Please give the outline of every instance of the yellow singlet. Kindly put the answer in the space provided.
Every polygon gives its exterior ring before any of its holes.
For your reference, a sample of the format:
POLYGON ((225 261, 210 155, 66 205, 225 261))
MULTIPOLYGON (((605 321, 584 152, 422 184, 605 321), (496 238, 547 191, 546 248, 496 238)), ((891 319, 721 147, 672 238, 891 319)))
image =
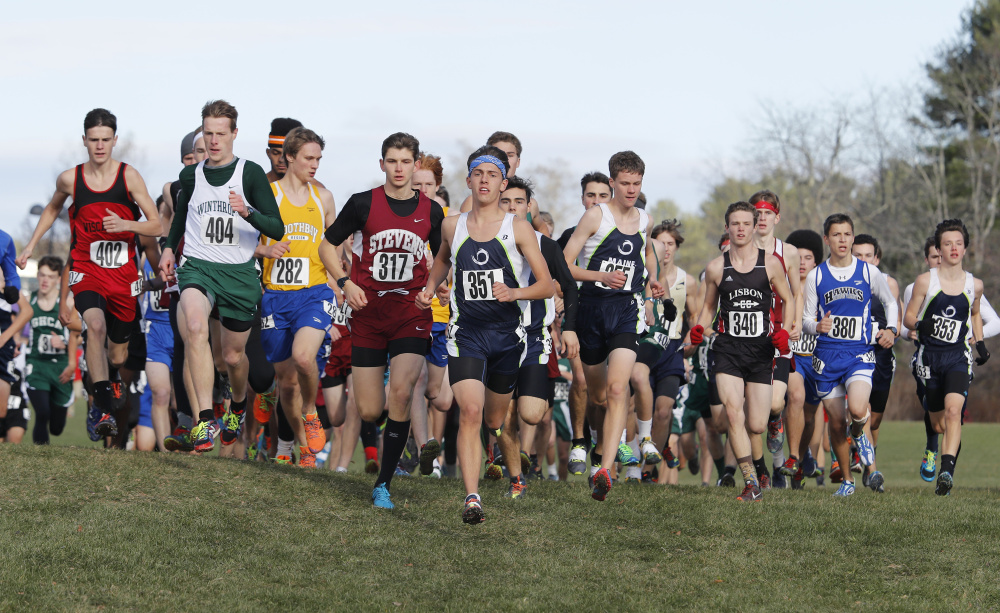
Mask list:
MULTIPOLYGON (((432 311, 433 323, 448 323, 450 320, 450 309, 448 305, 441 305, 436 294, 432 300, 432 311)), ((445 217, 448 216, 448 207, 443 207, 445 217)))
MULTIPOLYGON (((309 184, 310 196, 304 205, 298 206, 290 202, 283 192, 278 182, 272 182, 271 187, 279 206, 280 215, 285 224, 285 231, 282 241, 290 242, 289 250, 280 258, 264 258, 263 279, 265 289, 283 291, 303 289, 327 283, 327 275, 326 270, 319 256, 319 247, 325 228, 325 215, 318 192, 313 184, 309 184)), ((277 242, 265 236, 265 246, 277 242)))

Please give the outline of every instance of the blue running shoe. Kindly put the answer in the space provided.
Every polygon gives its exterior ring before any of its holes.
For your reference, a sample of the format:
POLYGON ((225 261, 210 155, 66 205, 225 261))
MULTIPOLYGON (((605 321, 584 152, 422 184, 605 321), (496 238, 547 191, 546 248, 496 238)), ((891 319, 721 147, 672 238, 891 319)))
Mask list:
POLYGON ((868 482, 868 486, 876 493, 884 493, 884 478, 881 472, 876 470, 870 474, 868 482))
POLYGON ((90 440, 96 442, 102 438, 96 431, 96 426, 102 417, 102 413, 100 411, 95 405, 91 404, 88 408, 87 414, 86 425, 87 430, 90 440))
POLYGON ((807 451, 805 458, 801 462, 802 473, 805 478, 814 478, 823 473, 819 472, 817 463, 811 451, 807 451))
POLYGON ((855 438, 855 444, 857 448, 857 452, 863 466, 870 466, 874 463, 875 457, 874 449, 871 444, 866 435, 863 432, 855 438))
POLYGON ((950 473, 942 471, 938 476, 935 493, 940 496, 945 496, 949 494, 953 486, 953 478, 950 473))
POLYGON ((936 472, 936 452, 929 450, 925 450, 925 455, 920 467, 920 475, 923 480, 927 482, 933 482, 936 472))
POLYGON ((618 446, 618 461, 627 466, 639 466, 639 460, 632 451, 632 448, 628 446, 628 443, 620 443, 618 446))
POLYGON ((94 431, 98 436, 98 440, 103 437, 110 436, 117 436, 118 432, 116 421, 112 415, 108 414, 103 414, 95 426, 94 431))
POLYGON ((375 508, 385 509, 394 510, 394 504, 392 503, 390 495, 385 484, 380 482, 373 490, 372 495, 372 503, 375 508))
POLYGON ((838 490, 832 495, 839 497, 846 497, 854 494, 855 490, 855 486, 853 482, 843 481, 840 486, 838 490))
POLYGON ((401 463, 397 465, 393 476, 408 477, 412 476, 401 463))
POLYGON ((771 477, 771 487, 775 489, 786 489, 788 486, 787 480, 785 475, 776 469, 771 477))

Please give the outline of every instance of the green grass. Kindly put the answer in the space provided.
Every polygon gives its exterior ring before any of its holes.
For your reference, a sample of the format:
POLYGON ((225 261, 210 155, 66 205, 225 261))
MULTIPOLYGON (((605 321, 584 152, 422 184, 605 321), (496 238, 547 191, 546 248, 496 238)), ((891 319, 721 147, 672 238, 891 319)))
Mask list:
MULTIPOLYGON (((1000 425, 968 425, 952 497, 940 498, 916 475, 923 443, 921 423, 890 422, 883 425, 879 457, 888 492, 880 496, 861 489, 849 500, 832 499, 833 487, 769 492, 761 504, 737 504, 734 489, 701 488, 685 470, 680 487, 616 486, 605 503, 592 501, 581 477, 565 483, 530 482, 527 499, 515 503, 501 497, 506 484, 482 484, 487 523, 469 527, 460 522, 463 492, 458 480, 395 479, 392 486, 396 512, 375 512, 368 501, 373 479, 354 468, 346 475, 207 457, 112 452, 82 447, 0 446, 0 610, 262 611, 483 609, 488 610, 895 610, 904 611, 993 610, 1000 608, 996 472, 1000 425)), ((80 412, 58 444, 77 439, 83 418, 80 412)))

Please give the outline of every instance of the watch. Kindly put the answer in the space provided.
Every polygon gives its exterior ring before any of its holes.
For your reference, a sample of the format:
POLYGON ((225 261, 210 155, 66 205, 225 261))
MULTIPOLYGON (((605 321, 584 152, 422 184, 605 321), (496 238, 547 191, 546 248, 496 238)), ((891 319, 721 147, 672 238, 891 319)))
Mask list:
POLYGON ((899 336, 898 330, 896 328, 891 326, 888 326, 884 329, 891 331, 894 335, 895 336, 899 336))
POLYGON ((350 280, 350 276, 344 276, 344 277, 337 279, 336 283, 341 290, 343 290, 346 284, 346 282, 350 280))

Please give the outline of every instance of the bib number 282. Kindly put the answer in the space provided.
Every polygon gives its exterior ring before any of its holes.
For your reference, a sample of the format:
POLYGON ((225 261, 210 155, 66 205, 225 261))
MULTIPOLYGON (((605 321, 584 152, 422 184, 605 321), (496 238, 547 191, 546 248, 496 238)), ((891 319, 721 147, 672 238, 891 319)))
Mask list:
POLYGON ((274 260, 271 270, 271 276, 270 283, 274 285, 297 286, 303 286, 307 285, 308 275, 308 259, 295 257, 282 257, 274 260))

